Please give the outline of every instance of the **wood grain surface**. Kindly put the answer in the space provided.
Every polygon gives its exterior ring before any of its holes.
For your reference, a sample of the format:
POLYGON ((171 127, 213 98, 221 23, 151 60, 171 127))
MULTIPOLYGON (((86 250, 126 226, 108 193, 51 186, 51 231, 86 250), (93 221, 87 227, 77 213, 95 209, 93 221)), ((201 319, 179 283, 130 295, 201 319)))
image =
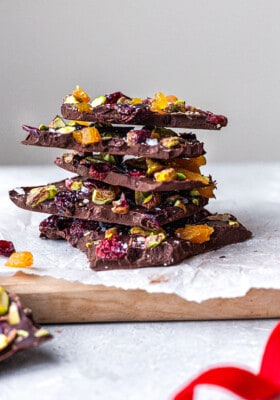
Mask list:
POLYGON ((268 289, 251 289, 244 297, 226 298, 216 298, 198 303, 185 300, 174 294, 148 293, 143 290, 126 290, 98 285, 87 285, 77 282, 69 282, 62 279, 25 274, 18 271, 13 277, 0 277, 0 284, 10 291, 19 295, 24 305, 32 309, 35 319, 41 323, 70 323, 93 322, 134 321, 210 320, 224 319, 278 318, 280 314, 280 290, 268 289))

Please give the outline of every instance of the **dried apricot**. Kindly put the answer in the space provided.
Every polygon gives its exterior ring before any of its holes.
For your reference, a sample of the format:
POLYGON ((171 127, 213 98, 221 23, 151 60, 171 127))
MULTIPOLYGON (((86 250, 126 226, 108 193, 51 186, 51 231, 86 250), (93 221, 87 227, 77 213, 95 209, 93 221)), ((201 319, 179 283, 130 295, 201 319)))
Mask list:
POLYGON ((170 103, 174 103, 179 100, 178 99, 175 95, 169 95, 167 96, 166 97, 167 101, 170 103))
POLYGON ((176 159, 170 162, 171 166, 176 166, 185 168, 192 172, 199 173, 199 169, 202 165, 206 165, 206 158, 203 156, 197 156, 199 157, 195 157, 188 159, 176 159))
POLYGON ((82 102, 88 103, 90 101, 90 97, 89 96, 82 88, 77 85, 75 89, 72 93, 73 96, 78 100, 82 102))
POLYGON ((19 252, 15 252, 10 256, 8 260, 5 264, 5 266, 13 267, 18 268, 22 268, 31 266, 33 263, 33 256, 31 252, 26 251, 23 251, 19 252))
POLYGON ((200 188, 198 188, 197 191, 198 191, 200 196, 207 198, 215 198, 215 195, 213 191, 214 191, 216 187, 214 186, 216 185, 209 185, 211 186, 200 188))
POLYGON ((158 92, 156 93, 155 93, 150 109, 155 112, 159 112, 161 113, 163 109, 164 109, 168 106, 168 102, 166 97, 163 93, 159 92, 158 92))
POLYGON ((183 228, 178 228, 175 232, 177 236, 181 239, 190 241, 191 243, 200 244, 210 240, 210 235, 214 232, 214 228, 210 226, 206 225, 187 225, 183 228))
POLYGON ((88 145, 94 143, 101 142, 102 138, 97 128, 93 127, 86 127, 80 130, 77 130, 72 133, 73 137, 77 143, 79 143, 83 145, 88 145))

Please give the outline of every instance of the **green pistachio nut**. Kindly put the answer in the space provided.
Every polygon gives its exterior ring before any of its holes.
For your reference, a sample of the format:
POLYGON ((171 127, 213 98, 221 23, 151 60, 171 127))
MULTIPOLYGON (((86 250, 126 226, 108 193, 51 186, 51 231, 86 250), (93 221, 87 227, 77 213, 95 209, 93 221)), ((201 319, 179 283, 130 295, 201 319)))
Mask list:
POLYGON ((4 315, 7 314, 9 307, 9 297, 6 291, 3 287, 0 286, 0 315, 4 315))
POLYGON ((116 195, 114 191, 110 190, 94 189, 93 193, 92 194, 92 202, 95 204, 99 205, 110 204, 115 199, 116 195))
POLYGON ((102 95, 103 96, 100 96, 96 98, 91 102, 91 106, 94 107, 95 107, 105 104, 106 100, 106 97, 102 95))
POLYGON ((147 249, 156 247, 162 243, 166 238, 166 236, 164 232, 161 232, 157 234, 153 234, 147 237, 146 236, 145 242, 145 246, 147 249))

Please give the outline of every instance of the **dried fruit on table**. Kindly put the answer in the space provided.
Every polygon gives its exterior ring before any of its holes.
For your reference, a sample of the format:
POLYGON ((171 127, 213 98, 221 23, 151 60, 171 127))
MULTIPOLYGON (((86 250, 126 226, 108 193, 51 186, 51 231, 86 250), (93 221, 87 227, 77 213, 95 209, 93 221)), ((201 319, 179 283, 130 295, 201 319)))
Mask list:
POLYGON ((86 127, 82 129, 74 131, 72 135, 76 142, 81 144, 83 145, 87 145, 100 142, 102 138, 97 128, 93 127, 86 127))
POLYGON ((210 235, 214 232, 214 228, 210 226, 206 225, 201 225, 197 224, 199 225, 187 225, 183 228, 178 228, 175 232, 177 236, 181 239, 190 241, 191 243, 200 244, 210 240, 210 235))
POLYGON ((0 254, 1 256, 10 257, 10 256, 15 250, 13 243, 11 241, 1 240, 0 241, 0 254))
POLYGON ((26 251, 22 251, 20 252, 14 252, 9 258, 5 264, 5 266, 13 267, 18 268, 23 268, 31 266, 33 263, 33 256, 31 252, 26 251))

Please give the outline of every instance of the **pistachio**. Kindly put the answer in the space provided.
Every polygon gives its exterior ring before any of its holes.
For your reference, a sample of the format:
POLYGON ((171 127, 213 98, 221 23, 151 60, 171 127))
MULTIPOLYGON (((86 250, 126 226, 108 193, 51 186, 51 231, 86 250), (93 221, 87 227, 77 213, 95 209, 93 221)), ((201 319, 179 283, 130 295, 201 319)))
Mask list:
POLYGON ((116 227, 112 227, 114 228, 110 228, 105 231, 105 238, 110 238, 115 235, 118 235, 118 231, 116 227))
POLYGON ((46 131, 50 130, 49 129, 49 127, 43 124, 42 123, 39 127, 39 130, 46 131))
POLYGON ((27 196, 26 200, 26 204, 27 206, 31 206, 32 208, 37 206, 43 202, 47 200, 49 200, 53 199, 56 195, 58 190, 56 186, 51 184, 43 187, 39 187, 31 189, 31 190, 27 196))
POLYGON ((156 247, 162 243, 166 238, 166 236, 164 232, 161 232, 157 234, 153 234, 147 237, 146 236, 145 242, 145 246, 147 249, 156 247))
POLYGON ((19 324, 20 320, 20 317, 17 305, 15 304, 17 303, 12 302, 9 308, 8 317, 8 321, 10 325, 15 325, 19 324))
POLYGON ((65 97, 63 102, 66 104, 75 104, 80 102, 72 95, 69 95, 65 97))
POLYGON ((234 220, 229 220, 229 222, 228 222, 230 226, 239 226, 239 225, 238 221, 234 220))
POLYGON ((113 164, 115 165, 116 164, 116 160, 115 156, 107 153, 100 153, 101 160, 109 163, 112 165, 113 164))
POLYGON ((7 336, 1 333, 0 336, 0 351, 4 349, 8 346, 9 342, 9 340, 7 336))
POLYGON ((124 193, 121 193, 120 199, 113 202, 112 212, 116 213, 117 214, 126 214, 128 213, 130 208, 128 203, 127 202, 126 198, 124 193))
POLYGON ((161 138, 177 137, 177 133, 172 130, 167 128, 161 127, 155 127, 152 131, 152 137, 161 138))
POLYGON ((146 161, 147 169, 146 173, 149 177, 149 175, 153 175, 156 172, 158 172, 164 169, 164 166, 157 161, 154 160, 149 158, 146 158, 146 161))
POLYGON ((112 202, 115 198, 116 195, 114 191, 112 190, 94 189, 93 193, 92 194, 92 202, 98 205, 102 205, 112 203, 112 202))
POLYGON ((3 287, 0 286, 0 316, 3 315, 4 315, 8 312, 9 306, 9 297, 6 291, 3 287))
POLYGON ((66 124, 63 118, 57 115, 50 123, 49 126, 49 128, 56 129, 62 128, 66 126, 66 124))
POLYGON ((139 205, 148 208, 155 207, 160 203, 161 199, 161 197, 159 193, 135 191, 135 201, 136 205, 139 205))
POLYGON ((166 168, 168 169, 163 169, 163 170, 154 174, 155 180, 158 182, 165 182, 169 181, 176 180, 177 176, 177 173, 175 169, 173 168, 166 168))
POLYGON ((177 207, 181 208, 184 212, 185 213, 187 213, 187 208, 185 204, 184 204, 182 200, 179 199, 175 201, 174 206, 177 207))
POLYGON ((180 138, 178 137, 165 137, 167 138, 163 138, 160 142, 162 145, 164 147, 168 149, 178 146, 180 143, 180 138))
POLYGON ((26 338, 29 336, 29 332, 25 330, 19 329, 17 331, 17 335, 21 337, 26 338))
POLYGON ((189 192, 190 196, 199 196, 200 194, 198 190, 197 189, 193 189, 189 192))
POLYGON ((197 198, 193 198, 192 201, 193 204, 195 205, 199 205, 199 200, 197 198))
POLYGON ((185 174, 181 172, 177 172, 177 179, 180 180, 186 180, 186 175, 185 174))
POLYGON ((64 126, 66 127, 62 127, 58 129, 57 128, 57 132, 62 134, 66 134, 74 132, 76 128, 73 126, 64 126))
POLYGON ((94 99, 91 103, 91 105, 93 108, 101 105, 105 104, 106 100, 106 97, 102 95, 94 99))
POLYGON ((73 181, 70 186, 70 190, 75 191, 80 190, 82 188, 83 182, 81 181, 73 181))
POLYGON ((49 331, 48 330, 44 328, 40 328, 40 329, 36 331, 34 335, 36 338, 40 338, 46 336, 50 335, 49 334, 49 331))
POLYGON ((130 234, 132 235, 143 236, 145 237, 150 235, 151 233, 151 231, 146 230, 143 228, 136 226, 135 226, 130 229, 130 234))

